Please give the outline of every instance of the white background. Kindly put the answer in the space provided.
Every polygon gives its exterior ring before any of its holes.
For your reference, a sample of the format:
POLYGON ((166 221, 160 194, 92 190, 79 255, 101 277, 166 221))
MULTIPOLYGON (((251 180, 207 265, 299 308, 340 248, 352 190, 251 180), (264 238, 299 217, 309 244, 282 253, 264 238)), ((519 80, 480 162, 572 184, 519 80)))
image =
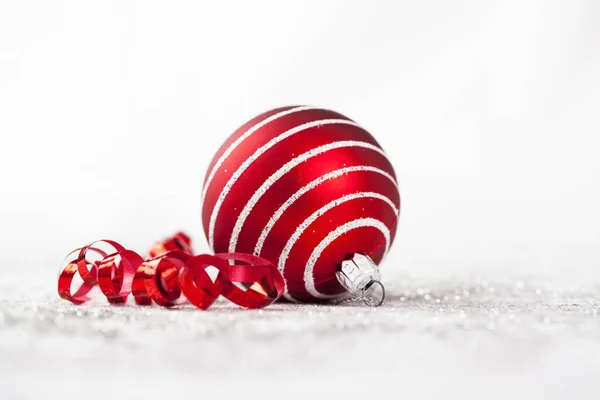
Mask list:
POLYGON ((450 1, 246 1, 180 2, 0 1, 0 227, 0 242, 5 253, 0 268, 53 269, 68 249, 97 238, 113 238, 141 251, 152 241, 181 228, 191 233, 199 251, 207 251, 200 218, 200 186, 212 154, 232 131, 256 114, 281 105, 310 104, 335 109, 366 126, 387 150, 397 171, 403 203, 399 233, 388 262, 394 267, 426 272, 495 269, 513 269, 548 274, 584 274, 599 278, 600 192, 598 186, 600 138, 600 3, 592 1, 450 1))
MULTIPOLYGON (((47 388, 30 382, 58 382, 72 366, 71 393, 98 387, 94 377, 118 367, 114 387, 125 390, 143 365, 146 379, 189 394, 200 377, 240 378, 228 362, 240 358, 239 374, 294 371, 285 380, 290 390, 313 387, 296 380, 295 370, 326 382, 333 376, 339 378, 333 389, 347 389, 367 371, 375 375, 367 382, 419 398, 460 397, 597 398, 600 351, 595 291, 545 292, 540 306, 537 286, 508 283, 489 300, 486 287, 469 283, 469 275, 533 277, 600 287, 600 158, 600 2, 596 1, 185 1, 0 1, 0 300, 0 376, 9 377, 0 388, 14 398, 39 398, 47 388), (307 103, 337 110, 366 127, 388 152, 397 173, 403 199, 398 237, 384 265, 392 293, 411 293, 411 304, 393 303, 376 315, 336 307, 284 309, 279 305, 257 314, 232 311, 202 314, 153 309, 151 313, 137 309, 71 308, 54 294, 58 264, 69 250, 96 239, 111 238, 143 253, 153 241, 181 229, 192 234, 197 252, 208 251, 200 221, 201 183, 212 155, 229 134, 251 117, 274 107, 307 103), (463 288, 483 287, 484 293, 448 305, 446 317, 416 294, 423 284, 432 286, 434 297, 463 292, 463 288), (521 289, 538 301, 532 306, 519 295, 521 289), (43 294, 33 290, 33 280, 45 287, 43 294)), ((260 394, 264 387, 250 375, 244 375, 260 394)), ((137 388, 156 395, 149 385, 137 388)))

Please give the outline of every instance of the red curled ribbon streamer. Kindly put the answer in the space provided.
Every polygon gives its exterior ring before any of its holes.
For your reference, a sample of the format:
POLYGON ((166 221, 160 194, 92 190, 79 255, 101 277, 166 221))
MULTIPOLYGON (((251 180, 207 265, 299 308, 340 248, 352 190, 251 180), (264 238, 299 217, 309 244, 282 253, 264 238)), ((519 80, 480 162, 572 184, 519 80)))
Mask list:
POLYGON ((188 302, 204 310, 210 307, 220 294, 239 306, 252 309, 266 307, 282 296, 285 284, 282 275, 275 266, 266 260, 249 254, 233 253, 193 255, 189 238, 181 232, 164 241, 156 243, 150 251, 150 258, 144 259, 138 254, 111 240, 100 240, 71 252, 65 260, 66 265, 60 273, 58 281, 58 292, 59 296, 75 304, 81 304, 92 299, 101 291, 112 304, 126 303, 129 294, 133 295, 136 305, 149 305, 153 302, 164 307, 174 307, 188 302), (73 281, 77 273, 82 281, 78 289, 72 292, 73 281), (215 267, 217 276, 212 279, 208 271, 209 267, 215 267))

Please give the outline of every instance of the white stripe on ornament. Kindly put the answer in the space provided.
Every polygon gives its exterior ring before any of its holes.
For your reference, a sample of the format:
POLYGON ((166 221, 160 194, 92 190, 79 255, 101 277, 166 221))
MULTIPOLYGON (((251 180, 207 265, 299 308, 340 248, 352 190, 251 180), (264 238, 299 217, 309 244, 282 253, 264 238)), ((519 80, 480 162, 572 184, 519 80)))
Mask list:
POLYGON ((203 202, 208 189, 217 171, 223 163, 240 144, 258 130, 273 121, 281 118, 287 115, 307 110, 317 109, 316 107, 308 106, 301 106, 279 112, 259 122, 250 128, 230 145, 219 158, 209 173, 208 177, 204 186, 202 193, 202 200, 203 202))
POLYGON ((214 231, 217 218, 221 207, 226 197, 231 190, 233 186, 246 169, 257 159, 264 153, 278 143, 291 136, 302 131, 318 126, 334 124, 343 124, 361 127, 353 121, 341 119, 325 119, 310 122, 303 124, 288 130, 273 139, 255 151, 249 158, 245 160, 230 178, 222 190, 212 211, 209 224, 209 245, 214 251, 214 231))
POLYGON ((261 233, 254 250, 254 255, 259 257, 267 237, 273 227, 287 209, 302 196, 322 183, 328 180, 337 178, 338 177, 351 172, 374 172, 382 175, 389 179, 397 189, 397 183, 393 177, 388 173, 376 167, 362 165, 360 166, 355 166, 342 168, 328 173, 318 178, 301 188, 283 203, 280 207, 271 217, 261 233))
POLYGON ((385 236, 385 254, 388 250, 390 241, 390 230, 384 223, 379 220, 372 218, 360 218, 341 225, 327 235, 313 251, 307 263, 304 273, 305 288, 314 297, 322 299, 330 299, 339 297, 341 295, 326 295, 317 291, 314 280, 314 267, 322 253, 331 243, 341 236, 352 230, 363 227, 372 227, 377 229, 385 236))
MULTIPOLYGON (((387 203, 397 216, 399 211, 391 199, 379 193, 371 192, 358 192, 356 193, 346 195, 332 201, 320 208, 303 221, 296 229, 286 244, 280 256, 278 263, 278 269, 283 274, 286 262, 293 247, 307 228, 321 216, 330 210, 341 204, 355 199, 370 198, 374 198, 379 199, 387 203)), ((287 294, 287 285, 284 294, 287 294)))
POLYGON ((284 298, 289 301, 294 303, 298 303, 298 304, 302 303, 302 302, 292 297, 287 291, 287 286, 283 295, 283 299, 284 298))
POLYGON ((273 174, 256 190, 239 215, 231 235, 228 252, 235 252, 239 235, 247 218, 260 198, 264 195, 273 184, 295 167, 313 157, 331 150, 348 147, 360 147, 369 149, 380 153, 385 156, 383 150, 371 143, 358 141, 338 141, 317 147, 296 157, 285 164, 273 174))

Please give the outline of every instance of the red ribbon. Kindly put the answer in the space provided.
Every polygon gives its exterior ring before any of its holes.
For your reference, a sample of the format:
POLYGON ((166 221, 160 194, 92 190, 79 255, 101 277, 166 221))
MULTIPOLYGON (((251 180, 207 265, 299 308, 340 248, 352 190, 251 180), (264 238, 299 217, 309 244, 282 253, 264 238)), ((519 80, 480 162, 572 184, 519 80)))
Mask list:
POLYGON ((136 305, 149 305, 153 302, 164 307, 173 307, 189 302, 204 310, 208 308, 221 295, 237 305, 250 309, 266 307, 282 296, 285 284, 282 275, 275 266, 266 260, 249 254, 232 253, 192 255, 190 238, 182 233, 178 233, 165 241, 155 243, 150 250, 150 258, 145 260, 138 254, 111 240, 100 240, 73 251, 65 259, 66 265, 60 273, 58 281, 58 292, 59 296, 75 304, 81 304, 92 299, 101 291, 111 304, 125 304, 129 295, 133 295, 136 305), (71 287, 77 273, 83 282, 73 293, 71 287), (209 267, 215 267, 217 275, 213 280, 207 271, 209 267))

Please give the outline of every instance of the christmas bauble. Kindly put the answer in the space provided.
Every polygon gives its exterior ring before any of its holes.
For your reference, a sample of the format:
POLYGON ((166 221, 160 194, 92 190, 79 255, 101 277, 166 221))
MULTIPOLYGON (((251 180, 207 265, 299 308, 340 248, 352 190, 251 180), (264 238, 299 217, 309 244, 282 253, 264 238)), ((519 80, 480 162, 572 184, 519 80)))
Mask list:
POLYGON ((313 301, 339 297, 345 291, 335 276, 341 262, 356 253, 368 254, 376 264, 380 263, 394 239, 400 204, 400 197, 394 171, 385 153, 371 134, 350 119, 334 111, 306 106, 297 106, 274 109, 251 119, 232 134, 216 153, 210 165, 204 182, 202 214, 205 233, 214 252, 246 252, 262 257, 277 265, 286 280, 285 298, 290 300, 313 301))

